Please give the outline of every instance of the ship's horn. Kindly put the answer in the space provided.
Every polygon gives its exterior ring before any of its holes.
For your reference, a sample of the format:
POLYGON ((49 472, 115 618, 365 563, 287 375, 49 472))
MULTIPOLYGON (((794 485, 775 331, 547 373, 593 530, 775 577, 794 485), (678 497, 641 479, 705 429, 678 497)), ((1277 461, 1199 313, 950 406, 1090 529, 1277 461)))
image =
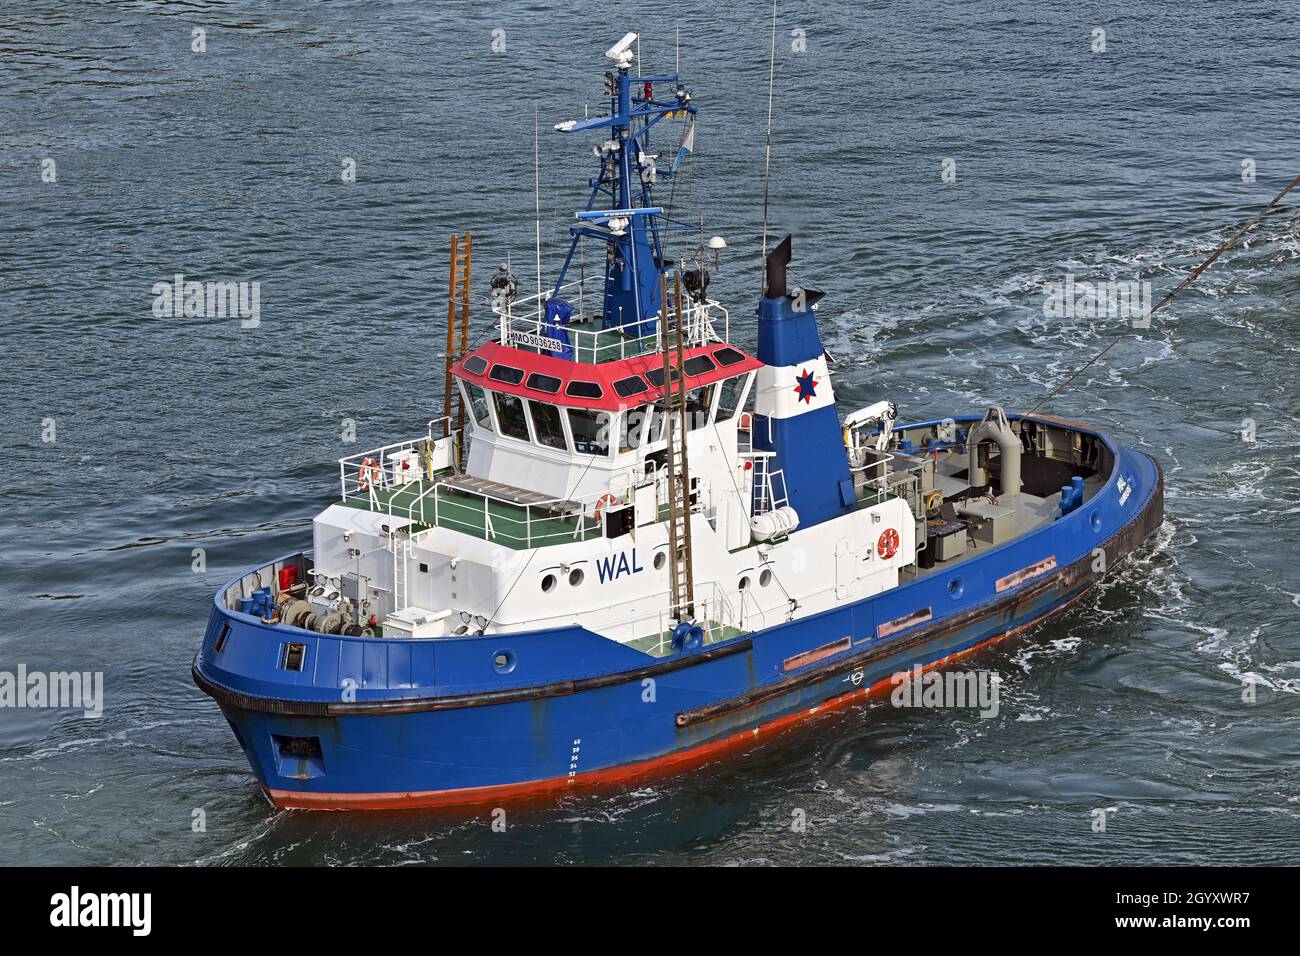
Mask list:
POLYGON ((792 258, 792 237, 788 233, 780 244, 767 255, 765 268, 766 276, 766 287, 765 296, 770 299, 784 297, 787 293, 787 266, 792 258))

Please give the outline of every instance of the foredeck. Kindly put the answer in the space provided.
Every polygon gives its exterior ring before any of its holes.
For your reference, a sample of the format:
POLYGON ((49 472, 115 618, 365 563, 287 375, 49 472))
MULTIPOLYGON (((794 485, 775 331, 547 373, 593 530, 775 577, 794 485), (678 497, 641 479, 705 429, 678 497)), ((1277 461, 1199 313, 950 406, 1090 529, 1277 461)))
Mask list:
POLYGON ((600 523, 571 507, 557 514, 553 503, 537 504, 514 503, 495 495, 456 488, 446 483, 451 473, 445 472, 394 487, 374 488, 373 492, 349 495, 341 503, 358 509, 382 512, 413 521, 417 531, 438 527, 457 531, 516 550, 598 537, 601 532, 600 523))

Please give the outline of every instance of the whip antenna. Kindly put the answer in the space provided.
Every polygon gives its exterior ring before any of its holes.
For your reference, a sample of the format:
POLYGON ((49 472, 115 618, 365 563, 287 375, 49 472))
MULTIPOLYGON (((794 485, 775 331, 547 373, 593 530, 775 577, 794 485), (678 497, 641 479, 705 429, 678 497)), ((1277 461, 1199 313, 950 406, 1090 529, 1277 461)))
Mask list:
POLYGON ((541 317, 543 306, 540 255, 540 182, 539 159, 538 108, 535 103, 534 110, 534 139, 535 203, 535 238, 537 293, 538 299, 539 321, 541 317))
POLYGON ((763 196, 763 226, 762 253, 764 264, 763 287, 766 291, 766 267, 768 222, 772 121, 777 14, 778 0, 773 0, 772 13, 771 45, 769 75, 769 89, 763 196))

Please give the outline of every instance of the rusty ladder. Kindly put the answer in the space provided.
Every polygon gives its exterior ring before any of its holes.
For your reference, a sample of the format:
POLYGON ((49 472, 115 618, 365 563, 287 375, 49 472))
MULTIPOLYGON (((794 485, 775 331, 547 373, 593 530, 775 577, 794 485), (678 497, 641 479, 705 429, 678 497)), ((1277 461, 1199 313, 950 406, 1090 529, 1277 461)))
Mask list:
POLYGON ((453 386, 452 367, 465 356, 469 348, 469 330, 472 234, 467 232, 463 239, 454 233, 451 238, 450 273, 448 291, 448 315, 445 372, 444 412, 448 434, 456 433, 455 464, 459 468, 463 454, 463 431, 465 423, 465 410, 460 391, 453 386))
POLYGON ((661 273, 660 327, 664 383, 663 410, 666 433, 666 458, 671 584, 670 617, 678 622, 693 621, 695 614, 691 526, 691 485, 687 447, 688 430, 684 362, 684 338, 680 271, 674 275, 673 327, 668 326, 668 301, 666 276, 661 273))

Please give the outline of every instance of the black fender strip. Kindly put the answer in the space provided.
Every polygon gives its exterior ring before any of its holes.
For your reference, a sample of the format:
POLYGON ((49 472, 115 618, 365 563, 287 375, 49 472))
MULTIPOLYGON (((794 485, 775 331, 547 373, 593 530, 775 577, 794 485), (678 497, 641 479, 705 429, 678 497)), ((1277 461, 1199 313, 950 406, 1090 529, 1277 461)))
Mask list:
POLYGON ((202 673, 197 656, 192 666, 192 677, 198 687, 221 704, 239 709, 290 716, 329 718, 344 716, 387 715, 468 708, 566 696, 583 691, 639 681, 709 661, 747 652, 752 649, 752 639, 747 637, 727 644, 643 666, 632 670, 529 687, 433 697, 407 698, 373 701, 301 701, 270 698, 245 694, 212 680, 202 673))

